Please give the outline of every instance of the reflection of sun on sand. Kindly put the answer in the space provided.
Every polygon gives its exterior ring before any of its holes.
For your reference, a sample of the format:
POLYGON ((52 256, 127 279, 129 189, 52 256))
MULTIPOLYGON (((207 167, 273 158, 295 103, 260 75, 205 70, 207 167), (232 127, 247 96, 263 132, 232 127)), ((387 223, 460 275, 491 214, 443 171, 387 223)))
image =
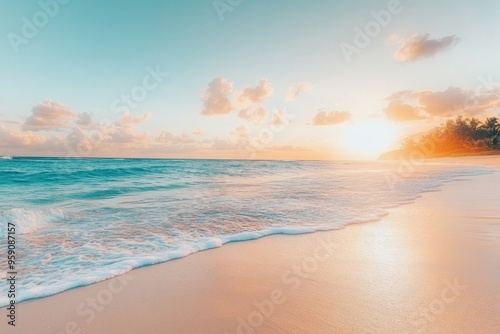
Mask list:
MULTIPOLYGON (((500 175, 498 171, 492 174, 483 175, 445 185, 440 192, 426 193, 414 203, 391 210, 389 215, 380 222, 352 225, 341 230, 294 236, 273 236, 250 242, 236 243, 167 263, 135 270, 121 277, 127 283, 109 297, 110 280, 50 297, 20 304, 23 317, 15 329, 2 329, 2 333, 38 333, 41 325, 49 333, 64 333, 68 324, 91 334, 112 333, 285 333, 289 334, 316 333, 423 333, 498 334, 500 303, 500 209, 498 205, 500 175), (322 241, 334 244, 334 251, 329 254, 317 250, 322 241), (83 317, 76 311, 79 307, 95 313, 94 318, 83 317)), ((483 163, 500 165, 500 159, 495 157, 479 158, 440 159, 439 161, 467 164, 483 163)))

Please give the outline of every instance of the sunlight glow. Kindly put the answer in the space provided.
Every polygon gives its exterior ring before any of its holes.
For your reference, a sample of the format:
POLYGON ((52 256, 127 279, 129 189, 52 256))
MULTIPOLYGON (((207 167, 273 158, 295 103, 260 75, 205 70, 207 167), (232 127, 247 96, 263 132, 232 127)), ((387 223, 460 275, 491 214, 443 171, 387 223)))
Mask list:
POLYGON ((396 131, 393 125, 383 120, 368 120, 358 123, 354 123, 347 131, 345 137, 345 145, 348 150, 362 157, 369 158, 376 158, 381 154, 391 149, 396 140, 396 131))

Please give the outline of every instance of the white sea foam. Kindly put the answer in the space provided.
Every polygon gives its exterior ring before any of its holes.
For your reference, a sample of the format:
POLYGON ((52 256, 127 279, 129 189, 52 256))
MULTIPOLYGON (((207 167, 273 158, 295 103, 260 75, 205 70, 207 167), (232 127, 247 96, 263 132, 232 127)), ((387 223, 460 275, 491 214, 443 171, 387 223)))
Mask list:
POLYGON ((0 218, 0 235, 3 239, 7 235, 8 223, 12 223, 15 224, 15 230, 16 234, 25 234, 34 232, 54 222, 61 221, 64 217, 64 212, 60 209, 51 208, 47 209, 33 210, 18 208, 7 210, 2 212, 0 218))

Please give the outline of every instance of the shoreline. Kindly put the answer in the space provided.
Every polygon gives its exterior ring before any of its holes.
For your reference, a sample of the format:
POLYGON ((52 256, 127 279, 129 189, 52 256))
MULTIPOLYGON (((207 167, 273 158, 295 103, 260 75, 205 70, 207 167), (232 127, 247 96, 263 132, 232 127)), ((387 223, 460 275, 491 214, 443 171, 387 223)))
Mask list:
MULTIPOLYGON (((163 254, 160 258, 156 259, 151 263, 141 264, 123 271, 106 273, 106 277, 100 276, 90 283, 86 283, 66 284, 66 287, 53 289, 47 294, 38 294, 34 297, 30 297, 16 302, 16 305, 26 302, 42 299, 57 295, 73 289, 83 288, 90 285, 99 283, 140 268, 157 265, 184 258, 191 255, 201 252, 216 249, 231 243, 248 241, 252 241, 271 236, 285 236, 298 235, 329 231, 335 231, 344 228, 349 225, 372 223, 378 222, 390 213, 387 210, 406 205, 410 205, 427 192, 441 191, 439 188, 451 181, 445 181, 443 185, 430 189, 421 191, 416 197, 381 208, 382 211, 372 215, 372 217, 353 221, 347 221, 343 222, 337 226, 304 226, 290 227, 286 226, 276 227, 271 227, 261 230, 242 232, 218 238, 209 238, 197 240, 198 242, 190 244, 190 249, 185 249, 182 255, 177 252, 163 254)), ((393 171, 386 170, 386 177, 405 178, 409 176, 399 175, 395 164, 393 171)), ((413 162, 417 165, 424 165, 429 162, 431 163, 437 160, 430 160, 423 163, 413 162)), ((0 302, 8 302, 7 298, 3 298, 0 296, 0 302)), ((448 164, 445 161, 436 161, 442 165, 448 164)), ((9 306, 0 304, 0 309, 9 306)), ((373 161, 373 163, 384 163, 379 161, 373 161)), ((456 160, 451 163, 456 165, 456 160)), ((410 161, 410 166, 413 166, 410 161)))
MULTIPOLYGON (((463 182, 456 181, 445 184, 439 192, 425 193, 413 203, 389 210, 389 215, 374 223, 352 224, 338 230, 289 236, 274 235, 246 242, 231 242, 224 246, 152 266, 138 268, 118 277, 87 286, 69 290, 49 297, 19 303, 19 327, 11 331, 16 333, 43 332, 75 332, 86 329, 85 333, 104 333, 109 332, 132 333, 139 331, 170 333, 234 333, 240 328, 243 332, 300 333, 309 328, 301 326, 300 318, 321 334, 333 328, 341 333, 356 330, 360 323, 371 322, 353 306, 371 309, 366 302, 381 303, 373 295, 374 291, 357 294, 356 287, 364 286, 354 272, 365 272, 378 252, 377 262, 403 266, 420 274, 414 262, 406 263, 408 259, 376 247, 371 250, 375 252, 358 259, 355 250, 360 251, 360 235, 378 236, 382 244, 386 237, 395 244, 399 240, 383 229, 394 229, 394 220, 405 226, 402 230, 407 237, 418 228, 406 222, 418 220, 415 216, 426 216, 426 208, 445 197, 454 197, 449 188, 459 191, 465 182, 490 183, 489 179, 499 180, 498 171, 492 175, 477 176, 463 182), (331 301, 320 296, 330 292, 333 300, 339 299, 344 308, 338 318, 340 325, 325 320, 337 313, 327 307, 331 301), (333 275, 337 268, 350 273, 356 284, 341 280, 340 285, 338 275, 333 275), (139 322, 129 323, 136 307, 141 317, 139 322), (360 301, 351 305, 352 294, 360 301), (310 324, 307 317, 312 317, 318 321, 310 324), (346 259, 357 260, 351 266, 346 259), (252 326, 260 322, 259 311, 262 318, 262 325, 252 326), (335 245, 334 250, 327 248, 328 244, 335 245), (299 309, 298 300, 306 306, 299 309), (341 297, 336 296, 335 292, 341 292, 341 297), (294 271, 298 267, 304 270, 294 271)), ((375 267, 367 271, 386 280, 370 283, 377 287, 382 282, 393 282, 375 267)), ((478 164, 476 156, 469 159, 450 159, 452 163, 478 164)), ((441 289, 453 280, 453 274, 438 280, 441 289)), ((380 298, 401 301, 398 293, 393 292, 380 298)), ((447 259, 455 256, 440 248, 438 259, 445 253, 447 259)), ((405 250, 407 255, 415 251, 419 242, 405 250)), ((499 166, 498 161, 487 159, 488 165, 499 166)), ((446 234, 436 238, 441 241, 451 238, 446 234)), ((417 295, 428 296, 427 287, 417 295)), ((402 291, 401 295, 414 296, 408 291, 402 291)), ((376 321, 368 327, 382 326, 376 321)), ((425 251, 421 256, 430 262, 433 258, 425 258, 425 251)), ((440 228, 428 223, 431 229, 440 228)), ((492 254, 500 254, 497 247, 492 254)), ((372 310, 372 315, 383 316, 372 310)), ((456 246, 463 245, 455 239, 456 246)), ((431 276, 440 276, 435 271, 431 276)), ((396 274, 404 275, 396 269, 396 274)), ((419 229, 415 232, 424 233, 419 229)))

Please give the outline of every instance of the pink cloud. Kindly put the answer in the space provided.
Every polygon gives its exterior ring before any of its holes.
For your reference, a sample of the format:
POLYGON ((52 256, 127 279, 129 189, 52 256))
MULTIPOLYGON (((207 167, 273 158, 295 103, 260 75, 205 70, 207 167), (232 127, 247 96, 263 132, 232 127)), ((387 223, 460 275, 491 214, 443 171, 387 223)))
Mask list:
POLYGON ((138 125, 146 121, 152 117, 152 113, 148 113, 143 115, 135 116, 131 115, 128 111, 122 114, 118 120, 117 119, 116 125, 120 127, 128 127, 138 125))
POLYGON ((267 110, 263 107, 259 105, 255 109, 251 110, 251 108, 244 109, 239 112, 238 116, 243 119, 252 123, 256 124, 260 124, 267 114, 267 110))
POLYGON ((207 116, 212 116, 229 114, 233 109, 233 105, 230 100, 229 95, 232 91, 232 84, 223 78, 218 78, 210 82, 202 98, 203 104, 203 108, 200 114, 207 116))
POLYGON ((255 87, 249 87, 245 88, 242 92, 235 93, 235 97, 237 102, 243 104, 256 104, 261 102, 270 97, 273 91, 272 87, 267 79, 264 79, 259 81, 258 85, 255 87))
POLYGON ((340 124, 349 120, 353 116, 349 112, 345 111, 331 111, 333 112, 319 111, 315 116, 312 121, 312 126, 324 126, 340 124))
POLYGON ((76 112, 73 111, 70 107, 66 106, 61 103, 48 100, 46 100, 37 104, 32 110, 32 115, 26 119, 23 125, 24 130, 40 131, 43 130, 57 130, 69 127, 69 122, 74 120, 78 117, 76 112))
POLYGON ((308 82, 302 82, 297 85, 298 86, 293 87, 289 87, 287 98, 289 101, 297 99, 298 97, 304 93, 313 89, 314 85, 308 82))
POLYGON ((43 145, 47 142, 47 137, 43 135, 37 135, 32 132, 33 131, 17 130, 10 129, 0 124, 0 147, 5 148, 34 148, 39 147, 43 145))
POLYGON ((473 116, 476 115, 483 114, 500 106, 500 92, 490 92, 483 94, 476 94, 474 91, 461 89, 456 87, 450 87, 446 90, 441 92, 426 91, 414 93, 414 96, 418 97, 419 102, 422 108, 431 116, 451 116, 459 114, 464 114, 473 116))
POLYGON ((396 121, 408 121, 421 119, 424 118, 418 114, 418 109, 408 104, 406 104, 399 100, 390 101, 388 107, 383 111, 388 119, 396 121))
POLYGON ((433 56, 440 52, 450 48, 458 43, 459 38, 454 35, 446 36, 439 39, 431 39, 430 34, 426 33, 427 34, 416 34, 407 38, 392 35, 389 39, 389 44, 399 44, 400 48, 396 51, 395 55, 396 59, 402 62, 409 62, 433 56))
POLYGON ((467 90, 456 87, 450 87, 443 91, 406 91, 398 92, 388 97, 389 103, 384 112, 389 119, 400 121, 408 121, 434 117, 449 117, 459 115, 474 116, 488 113, 500 108, 500 90, 494 90, 486 91, 482 93, 471 90, 467 90))

